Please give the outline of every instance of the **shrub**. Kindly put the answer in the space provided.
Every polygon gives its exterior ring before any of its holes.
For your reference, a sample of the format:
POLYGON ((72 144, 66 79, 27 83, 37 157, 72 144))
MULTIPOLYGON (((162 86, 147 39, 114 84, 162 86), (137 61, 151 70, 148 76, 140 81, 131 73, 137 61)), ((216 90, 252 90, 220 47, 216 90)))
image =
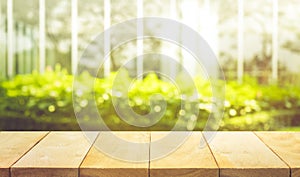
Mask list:
MULTIPOLYGON (((0 129, 37 129, 41 130, 45 129, 78 130, 79 128, 73 109, 77 112, 84 110, 95 100, 97 105, 98 110, 92 110, 81 120, 84 124, 88 124, 92 129, 97 129, 96 125, 98 125, 94 118, 98 111, 105 122, 112 130, 170 130, 177 122, 180 130, 192 129, 195 125, 197 130, 202 130, 206 123, 207 119, 210 114, 212 105, 212 94, 210 82, 200 77, 195 77, 194 82, 198 91, 199 99, 193 99, 193 94, 190 87, 186 86, 183 91, 179 91, 172 83, 159 79, 156 74, 152 73, 148 74, 143 80, 132 80, 126 71, 121 71, 121 79, 115 80, 116 73, 112 73, 108 78, 94 78, 87 73, 83 72, 77 79, 79 83, 74 90, 75 100, 73 100, 72 94, 73 89, 72 86, 74 77, 58 66, 53 70, 48 70, 42 74, 35 72, 25 75, 19 75, 10 80, 1 82, 0 91, 0 129), (146 115, 152 111, 157 112, 158 115, 164 108, 162 104, 165 100, 167 107, 162 117, 158 123, 147 128, 140 128, 127 124, 124 120, 120 119, 113 104, 115 98, 117 105, 120 109, 128 110, 129 107, 135 112, 123 112, 123 116, 127 117, 129 121, 135 121, 133 114, 146 115), (123 89, 126 85, 130 88, 128 92, 123 89), (113 95, 112 88, 114 88, 117 95, 113 95), (94 87, 88 87, 94 82, 94 87), (77 104, 73 108, 73 101, 77 104), (186 95, 184 99, 182 93, 186 95), (199 110, 198 118, 196 116, 199 110)), ((279 110, 289 110, 295 114, 299 114, 300 100, 300 89, 292 85, 279 86, 275 85, 265 86, 258 85, 255 79, 247 77, 242 85, 232 80, 226 83, 226 99, 224 103, 224 117, 220 127, 223 130, 269 130, 276 129, 277 124, 274 118, 284 112, 279 110), (277 110, 276 115, 273 110, 277 110)), ((142 120, 151 122, 150 118, 142 120)), ((184 80, 178 81, 184 83, 184 80)))

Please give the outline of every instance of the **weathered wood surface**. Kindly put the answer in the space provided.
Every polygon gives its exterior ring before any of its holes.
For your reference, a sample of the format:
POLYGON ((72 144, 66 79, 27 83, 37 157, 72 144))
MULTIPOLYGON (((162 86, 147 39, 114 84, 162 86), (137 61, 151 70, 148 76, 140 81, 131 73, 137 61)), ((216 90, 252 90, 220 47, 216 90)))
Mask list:
MULTIPOLYGON (((275 154, 252 132, 217 132, 214 138, 209 143, 209 147, 210 147, 220 169, 220 176, 223 177, 283 177, 289 177, 289 167, 275 154)), ((205 137, 214 132, 204 132, 205 137)))
MULTIPOLYGON (((165 141, 161 141, 162 138, 166 136, 169 132, 151 132, 151 142, 158 142, 156 146, 151 143, 150 153, 150 157, 154 158, 152 154, 158 154, 165 149, 161 147, 172 146, 175 151, 168 155, 162 158, 155 160, 150 161, 150 176, 160 177, 171 176, 178 176, 193 177, 197 176, 214 177, 219 177, 219 172, 218 167, 205 141, 203 142, 203 137, 201 132, 196 132, 192 133, 190 137, 180 146, 173 145, 165 141), (201 139, 204 145, 200 144, 201 139)), ((175 135, 173 138, 175 138, 178 136, 182 136, 186 132, 171 132, 175 135)), ((172 137, 168 141, 175 141, 172 137)), ((164 155, 164 152, 160 153, 164 155)))
POLYGON ((0 132, 0 177, 9 177, 10 173, 9 172, 9 168, 28 151, 45 136, 48 132, 0 132))
POLYGON ((171 143, 177 141, 188 132, 172 132, 172 137, 163 141, 160 140, 171 132, 88 132, 93 142, 89 142, 83 132, 0 132, 0 177, 76 177, 80 176, 85 177, 100 177, 136 176, 140 177, 147 176, 155 177, 166 176, 185 176, 208 177, 212 176, 229 177, 300 177, 300 132, 214 132, 193 132, 179 148, 177 143, 171 143), (110 156, 102 152, 99 147, 106 150, 104 152, 111 151, 110 156), (173 149, 172 153, 165 155, 169 149, 173 149), (162 154, 161 158, 155 158, 158 154, 162 154), (120 157, 128 160, 119 160, 120 157), (203 144, 199 147, 201 141, 203 144))
MULTIPOLYGON (((17 163, 12 166, 11 171, 11 176, 14 177, 74 177, 78 176, 78 169, 82 161, 86 155, 92 145, 86 138, 82 132, 50 132, 47 136, 18 161, 17 163)), ((95 134, 95 139, 97 134, 98 133, 91 132, 91 134, 95 134)))
POLYGON ((83 162, 80 168, 80 176, 85 177, 116 177, 120 176, 125 177, 148 177, 149 151, 150 133, 146 132, 102 132, 99 136, 95 142, 95 145, 90 151, 83 162), (105 152, 111 151, 111 155, 104 154, 99 148, 105 149, 105 152), (120 160, 120 155, 126 159, 129 161, 120 160), (138 145, 137 146, 133 145, 131 147, 130 143, 138 145), (131 142, 127 145, 126 142, 131 142))
POLYGON ((256 135, 269 147, 284 161, 288 164, 291 169, 292 177, 300 177, 300 132, 256 132, 256 135))

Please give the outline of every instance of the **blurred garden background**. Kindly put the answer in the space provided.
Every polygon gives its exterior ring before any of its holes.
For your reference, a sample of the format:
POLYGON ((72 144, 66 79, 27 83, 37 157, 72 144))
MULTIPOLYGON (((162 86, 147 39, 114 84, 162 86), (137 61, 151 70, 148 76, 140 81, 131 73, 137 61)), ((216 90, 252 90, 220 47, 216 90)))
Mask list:
MULTIPOLYGON (((220 124, 219 130, 300 130, 300 24, 299 19, 300 0, 254 0, 250 1, 242 0, 137 0, 120 1, 116 0, 0 0, 0 130, 80 130, 74 112, 88 106, 91 100, 95 99, 99 113, 109 127, 114 130, 171 130, 179 117, 183 117, 186 122, 182 122, 182 130, 189 129, 202 130, 212 109, 212 97, 211 84, 206 76, 206 72, 187 51, 169 42, 156 39, 138 40, 129 42, 112 51, 107 62, 98 70, 93 61, 80 63, 90 70, 78 74, 82 83, 96 82, 93 90, 73 91, 73 82, 79 60, 85 50, 96 37, 111 26, 137 17, 160 17, 173 19, 187 25, 202 35, 214 52, 224 73, 226 89, 223 118, 220 124), (175 59, 180 63, 180 67, 171 66, 159 58, 148 58, 128 66, 124 72, 122 81, 133 83, 128 93, 129 100, 120 100, 120 104, 129 104, 135 112, 145 116, 150 110, 150 96, 160 93, 168 104, 163 118, 154 126, 143 128, 129 125, 118 117, 113 105, 111 91, 116 74, 127 61, 137 56, 137 53, 162 53, 175 59), (185 83, 179 75, 183 69, 188 70, 196 86, 199 99, 195 100, 184 99, 174 84, 154 72, 163 72, 173 76, 177 82, 185 83), (189 114, 182 110, 182 101, 188 109, 200 111, 197 116, 189 114), (133 77, 145 69, 154 71, 137 80, 133 77), (72 93, 83 98, 74 108, 72 93), (97 78, 91 77, 95 69, 97 73, 97 78)), ((84 123, 95 129, 93 120, 87 116, 84 123)), ((106 50, 110 48, 110 41, 117 40, 112 36, 105 42, 106 50)), ((183 94, 191 95, 188 85, 183 94)), ((206 69, 214 70, 215 66, 206 69)), ((158 112, 162 108, 156 107, 158 112)), ((158 99, 153 102, 162 101, 158 99)))

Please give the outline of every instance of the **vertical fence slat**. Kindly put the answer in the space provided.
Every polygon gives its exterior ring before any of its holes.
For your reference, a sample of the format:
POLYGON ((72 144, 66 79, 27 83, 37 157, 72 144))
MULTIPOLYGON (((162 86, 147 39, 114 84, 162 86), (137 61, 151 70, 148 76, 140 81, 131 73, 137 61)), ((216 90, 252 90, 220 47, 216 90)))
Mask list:
POLYGON ((13 63, 14 58, 13 43, 13 8, 13 0, 7 0, 7 70, 8 68, 7 73, 8 77, 12 77, 14 73, 13 71, 13 67, 14 61, 13 63))
MULTIPOLYGON (((143 39, 141 38, 139 39, 137 39, 137 58, 138 56, 137 65, 137 73, 138 79, 142 79, 143 69, 143 50, 144 48, 143 43, 143 39)), ((143 0, 137 0, 137 18, 142 18, 143 16, 143 0)), ((137 24, 137 36, 143 36, 143 22, 141 21, 140 20, 137 24)))
POLYGON ((0 79, 4 78, 5 76, 5 70, 4 72, 5 64, 4 66, 5 62, 4 63, 5 58, 3 56, 3 49, 2 44, 3 46, 2 42, 3 40, 3 36, 2 27, 3 29, 2 20, 2 3, 0 0, 0 63, 3 63, 0 66, 0 79))
POLYGON ((36 34, 38 34, 38 32, 36 31, 38 31, 36 27, 34 27, 30 29, 30 37, 32 45, 32 50, 30 52, 30 56, 32 64, 32 70, 38 71, 38 46, 36 40, 37 42, 36 38, 36 34))
POLYGON ((0 73, 1 73, 0 79, 4 79, 6 76, 6 55, 5 57, 6 44, 5 29, 6 27, 4 15, 2 15, 2 3, 0 0, 0 38, 1 40, 0 45, 1 45, 0 49, 0 53, 1 69, 0 73))
POLYGON ((26 41, 25 39, 23 45, 25 46, 24 53, 25 69, 25 73, 30 73, 32 69, 32 59, 30 57, 30 51, 33 50, 33 46, 30 40, 31 40, 31 36, 29 27, 27 26, 25 26, 24 29, 24 36, 26 36, 26 41))
MULTIPOLYGON (((178 19, 177 18, 177 0, 170 0, 170 17, 174 20, 178 19)), ((172 63, 170 66, 170 75, 172 79, 175 79, 176 77, 177 69, 178 69, 176 64, 172 63)), ((170 51, 173 53, 173 52, 176 53, 177 51, 175 45, 177 44, 172 44, 170 51)), ((175 56, 174 60, 176 58, 175 56)), ((178 32, 177 34, 179 34, 178 32)))
POLYGON ((21 65, 20 48, 20 43, 19 24, 16 20, 16 22, 14 22, 15 35, 14 36, 14 56, 15 60, 14 58, 15 64, 15 74, 20 74, 21 68, 20 69, 21 65))
MULTIPOLYGON (((104 63, 104 76, 108 76, 110 72, 110 58, 111 60, 110 53, 110 35, 109 31, 105 31, 108 33, 105 33, 104 40, 104 57, 106 57, 105 55, 107 55, 106 61, 105 59, 104 63)), ((104 30, 106 30, 110 28, 111 22, 111 1, 109 0, 104 0, 104 30)))
POLYGON ((71 50, 72 54, 71 58, 72 62, 72 73, 75 74, 77 69, 78 59, 78 22, 77 24, 78 18, 78 1, 76 0, 72 0, 71 11, 71 16, 72 22, 71 29, 72 45, 71 43, 72 48, 71 50))
POLYGON ((46 56, 45 58, 46 54, 45 37, 45 24, 46 17, 45 0, 39 0, 39 69, 40 73, 43 73, 45 70, 45 66, 46 66, 45 62, 46 56))
POLYGON ((17 75, 18 73, 18 52, 17 54, 18 48, 17 44, 18 42, 18 35, 17 24, 14 18, 14 10, 13 12, 13 42, 12 40, 13 46, 13 76, 17 75))
POLYGON ((272 36, 272 78, 274 82, 277 82, 278 76, 278 0, 273 0, 273 22, 272 31, 273 29, 272 36))
MULTIPOLYGON (((180 6, 181 12, 181 20, 192 29, 197 31, 198 27, 199 29, 199 23, 202 21, 198 18, 202 16, 201 15, 197 16, 193 15, 200 12, 198 8, 200 2, 198 1, 181 1, 181 8, 180 6)), ((197 69, 198 65, 196 60, 194 58, 189 51, 182 47, 181 46, 182 64, 182 69, 183 69, 188 72, 190 76, 195 76, 198 70, 197 69)), ((180 35, 181 42, 183 46, 188 46, 188 45, 196 49, 199 44, 199 41, 195 40, 190 40, 190 36, 184 28, 181 28, 181 37, 180 35)))
POLYGON ((16 37, 17 35, 15 42, 16 40, 16 51, 15 55, 17 59, 17 74, 24 74, 24 69, 25 63, 23 55, 24 50, 23 42, 24 38, 23 33, 23 29, 24 25, 21 23, 16 23, 16 37))
POLYGON ((239 0, 238 3, 238 53, 237 70, 237 77, 239 82, 241 83, 243 78, 244 68, 244 0, 239 0))
POLYGON ((20 53, 22 60, 22 67, 23 73, 21 74, 25 74, 26 72, 26 63, 27 63, 25 58, 26 48, 30 46, 26 45, 27 35, 26 37, 25 30, 26 24, 22 24, 22 25, 20 29, 20 36, 21 34, 20 45, 21 49, 20 53))

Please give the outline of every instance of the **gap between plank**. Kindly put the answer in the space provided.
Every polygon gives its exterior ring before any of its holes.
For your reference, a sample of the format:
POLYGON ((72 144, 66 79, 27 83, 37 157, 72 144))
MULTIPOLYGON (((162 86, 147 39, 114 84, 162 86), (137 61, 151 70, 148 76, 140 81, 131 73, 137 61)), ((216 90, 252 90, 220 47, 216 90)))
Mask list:
POLYGON ((266 147, 268 147, 279 159, 289 167, 289 177, 293 177, 291 176, 292 174, 291 168, 288 163, 284 161, 285 160, 281 158, 268 144, 263 141, 263 139, 261 139, 253 130, 252 132, 262 143, 266 145, 266 147))
POLYGON ((151 155, 151 136, 152 134, 150 130, 149 134, 150 132, 149 141, 149 152, 148 157, 149 155, 148 160, 148 177, 152 176, 150 174, 150 166, 151 158, 150 160, 151 156, 150 153, 151 155))
POLYGON ((40 142, 47 136, 49 135, 50 131, 46 132, 46 134, 36 142, 35 143, 32 147, 31 147, 23 154, 9 167, 9 177, 11 177, 12 169, 11 167, 14 165, 23 157, 30 151, 40 142))
POLYGON ((219 165, 212 151, 210 146, 209 145, 209 144, 206 139, 203 133, 203 132, 202 130, 201 134, 204 140, 204 141, 206 144, 213 157, 214 160, 218 168, 218 176, 220 177, 220 173, 221 173, 219 165))
POLYGON ((96 137, 93 142, 92 142, 90 147, 86 154, 82 160, 83 161, 79 164, 78 171, 78 177, 80 177, 80 172, 81 166, 87 156, 91 150, 94 145, 95 142, 98 138, 100 134, 100 133, 99 131, 96 137))

